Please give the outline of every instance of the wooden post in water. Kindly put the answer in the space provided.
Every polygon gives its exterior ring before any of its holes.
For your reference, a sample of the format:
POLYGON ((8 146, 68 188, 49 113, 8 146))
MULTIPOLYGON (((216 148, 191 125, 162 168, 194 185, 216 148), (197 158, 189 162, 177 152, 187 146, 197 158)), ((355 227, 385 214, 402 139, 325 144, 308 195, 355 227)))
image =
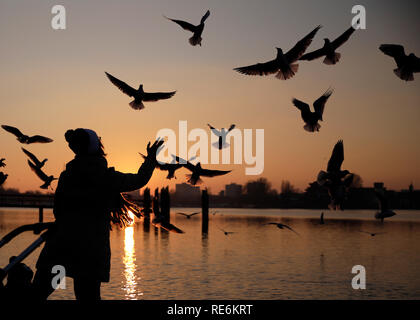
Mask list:
MULTIPOLYGON (((160 219, 161 215, 159 204, 159 191, 157 187, 155 190, 155 195, 153 199, 152 206, 154 215, 154 219, 160 219)), ((158 232, 158 228, 154 228, 155 229, 155 233, 157 236, 158 232)))
POLYGON ((43 223, 43 207, 39 207, 39 223, 43 223))
POLYGON ((143 216, 144 214, 143 226, 145 231, 149 231, 150 225, 150 215, 152 211, 151 206, 150 188, 146 188, 143 193, 143 216))
POLYGON ((161 199, 160 203, 162 218, 165 222, 170 223, 170 201, 169 188, 167 187, 161 189, 161 199))
POLYGON ((208 221, 209 217, 208 212, 209 214, 209 199, 207 190, 203 190, 202 193, 201 206, 202 204, 202 233, 208 233, 208 221))

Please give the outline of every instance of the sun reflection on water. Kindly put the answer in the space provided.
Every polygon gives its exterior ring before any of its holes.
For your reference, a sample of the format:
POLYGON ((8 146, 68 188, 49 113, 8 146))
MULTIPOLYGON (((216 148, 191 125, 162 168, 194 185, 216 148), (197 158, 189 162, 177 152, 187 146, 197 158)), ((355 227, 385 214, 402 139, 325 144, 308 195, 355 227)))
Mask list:
POLYGON ((134 229, 133 225, 125 228, 124 249, 124 258, 123 256, 124 270, 125 282, 123 288, 125 292, 125 298, 129 300, 133 300, 137 299, 137 296, 143 294, 137 292, 137 283, 136 270, 137 266, 135 262, 136 262, 135 250, 134 229))

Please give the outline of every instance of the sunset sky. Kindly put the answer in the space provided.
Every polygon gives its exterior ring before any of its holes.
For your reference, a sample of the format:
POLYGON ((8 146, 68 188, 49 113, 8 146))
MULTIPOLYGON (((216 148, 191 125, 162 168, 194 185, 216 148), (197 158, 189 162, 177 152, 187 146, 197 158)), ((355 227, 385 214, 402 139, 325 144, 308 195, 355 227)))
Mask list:
MULTIPOLYGON (((0 158, 6 158, 6 167, 1 170, 9 175, 4 187, 22 190, 40 190, 41 181, 32 173, 20 148, 23 146, 41 158, 49 159, 43 170, 48 174, 59 175, 73 155, 64 139, 64 131, 81 127, 93 129, 102 137, 109 165, 123 172, 136 172, 142 160, 137 152, 146 152, 147 141, 153 141, 160 128, 171 128, 177 132, 179 120, 188 120, 188 129, 201 128, 208 130, 207 123, 219 128, 235 123, 238 129, 265 129, 265 170, 261 176, 246 176, 243 165, 207 165, 211 169, 233 170, 229 175, 205 180, 203 186, 216 193, 232 182, 242 183, 265 176, 278 191, 282 180, 289 180, 302 191, 315 179, 319 170, 325 169, 334 144, 340 139, 344 139, 345 157, 343 167, 362 176, 365 187, 382 180, 388 188, 397 189, 407 188, 411 181, 420 189, 420 125, 420 74, 415 75, 416 81, 407 83, 394 76, 395 61, 378 50, 381 43, 404 44, 407 54, 413 52, 420 57, 420 22, 418 15, 420 4, 415 1, 342 1, 218 0, 207 1, 187 0, 63 1, 29 0, 1 0, 0 5, 1 68, 0 79, 0 123, 19 127, 26 135, 41 134, 55 139, 51 144, 20 145, 10 133, 0 130, 0 158), (321 48, 325 36, 333 40, 349 27, 353 16, 350 9, 357 4, 365 5, 367 15, 367 30, 357 30, 348 42, 338 50, 343 56, 337 66, 326 66, 321 59, 311 62, 301 61, 298 73, 290 81, 279 81, 274 76, 252 77, 239 74, 233 68, 271 60, 276 56, 276 46, 287 50, 319 24, 323 25, 308 51, 321 48), (143 82, 145 91, 178 91, 172 99, 153 103, 145 103, 146 108, 138 112, 127 105, 132 99, 119 91, 104 75, 105 70, 136 88, 143 82), (291 104, 292 96, 311 104, 331 86, 335 91, 326 105, 321 131, 315 134, 305 132, 299 111, 291 104), (187 42, 191 34, 161 15, 197 24, 208 8, 211 12, 204 29, 202 47, 193 47, 187 42), (65 6, 67 13, 67 30, 51 29, 51 8, 58 3, 65 6)), ((177 180, 165 181, 166 172, 156 171, 148 186, 152 188, 185 182, 186 169, 176 172, 177 180)))

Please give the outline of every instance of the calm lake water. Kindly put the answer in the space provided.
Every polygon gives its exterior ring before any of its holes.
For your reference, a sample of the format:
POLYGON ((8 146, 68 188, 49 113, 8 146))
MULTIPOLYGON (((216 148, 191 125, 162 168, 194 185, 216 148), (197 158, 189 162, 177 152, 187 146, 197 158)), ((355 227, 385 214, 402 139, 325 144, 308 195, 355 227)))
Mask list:
MULTIPOLYGON (((171 222, 183 230, 185 234, 169 233, 156 229, 151 225, 148 231, 141 221, 135 221, 134 225, 123 230, 114 228, 111 234, 112 259, 111 264, 111 282, 102 285, 102 299, 420 299, 420 211, 396 211, 398 215, 387 220, 383 224, 373 219, 374 211, 325 212, 325 225, 319 225, 320 210, 215 209, 218 213, 210 216, 208 236, 201 233, 201 215, 195 215, 190 220, 174 212, 192 213, 200 210, 176 208, 171 212, 171 222), (354 276, 351 271, 354 265, 363 265, 366 270, 366 290, 354 290, 350 283, 354 276), (296 230, 299 235, 287 230, 281 230, 273 225, 263 225, 268 222, 282 222, 296 230), (374 237, 359 231, 386 232, 374 237), (236 233, 226 236, 219 228, 236 233)), ((37 222, 37 209, 0 209, 0 237, 22 224, 37 222)), ((0 250, 0 267, 6 266, 10 256, 19 253, 37 237, 26 232, 0 250)), ((49 299, 74 299, 72 280, 67 278, 67 289, 57 290, 49 299)), ((39 248, 24 261, 33 269, 40 250, 39 248)), ((44 220, 52 221, 52 212, 47 209, 44 220)))

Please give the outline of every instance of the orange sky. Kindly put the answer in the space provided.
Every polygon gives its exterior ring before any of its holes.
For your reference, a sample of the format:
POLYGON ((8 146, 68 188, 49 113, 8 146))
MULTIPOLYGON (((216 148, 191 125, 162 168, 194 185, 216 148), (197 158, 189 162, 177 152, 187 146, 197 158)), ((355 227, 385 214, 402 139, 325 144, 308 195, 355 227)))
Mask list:
MULTIPOLYGON (((344 139, 345 151, 344 168, 361 175, 367 187, 376 181, 383 181, 390 188, 406 188, 409 183, 420 184, 420 149, 418 144, 420 111, 420 78, 410 84, 399 80, 393 73, 394 61, 377 50, 381 43, 402 43, 408 52, 420 53, 418 10, 420 5, 410 1, 403 4, 390 4, 383 1, 363 1, 367 11, 367 29, 357 31, 339 51, 343 59, 335 66, 325 66, 321 60, 300 63, 300 68, 294 79, 283 81, 270 77, 248 77, 235 72, 232 68, 273 59, 276 45, 287 50, 317 25, 323 25, 310 48, 316 49, 322 46, 324 37, 334 38, 347 29, 351 21, 352 1, 176 1, 61 1, 67 11, 67 30, 55 31, 50 28, 52 2, 46 1, 6 1, 0 3, 0 34, 3 44, 1 52, 2 70, 0 77, 0 123, 18 127, 26 134, 42 134, 54 139, 54 143, 31 145, 26 148, 41 158, 48 157, 45 173, 58 175, 73 156, 64 139, 66 129, 82 127, 94 129, 103 139, 109 164, 124 172, 135 172, 142 161, 138 155, 163 127, 178 130, 178 120, 188 120, 188 128, 206 128, 207 122, 219 128, 235 123, 238 129, 265 129, 265 170, 261 176, 246 176, 243 165, 221 165, 208 167, 234 170, 230 175, 204 180, 204 186, 217 193, 229 182, 244 183, 252 178, 267 177, 278 190, 282 180, 290 180, 297 188, 304 189, 326 165, 334 145, 338 139, 344 139), (104 75, 105 70, 136 88, 142 82, 146 91, 178 91, 171 100, 147 104, 144 110, 136 111, 127 106, 131 100, 112 85, 104 75), (305 132, 299 112, 291 103, 292 97, 311 103, 331 86, 336 90, 326 105, 321 131, 315 135, 305 132), (161 14, 197 23, 208 8, 212 11, 203 34, 203 47, 193 47, 188 44, 189 33, 163 18, 161 14)), ((3 171, 10 175, 4 187, 18 188, 22 191, 39 189, 41 182, 29 169, 20 145, 12 135, 0 130, 0 157, 6 158, 7 167, 3 171)), ((186 169, 177 172, 178 179, 171 182, 164 180, 166 173, 156 172, 150 183, 151 188, 185 182, 186 169)))

